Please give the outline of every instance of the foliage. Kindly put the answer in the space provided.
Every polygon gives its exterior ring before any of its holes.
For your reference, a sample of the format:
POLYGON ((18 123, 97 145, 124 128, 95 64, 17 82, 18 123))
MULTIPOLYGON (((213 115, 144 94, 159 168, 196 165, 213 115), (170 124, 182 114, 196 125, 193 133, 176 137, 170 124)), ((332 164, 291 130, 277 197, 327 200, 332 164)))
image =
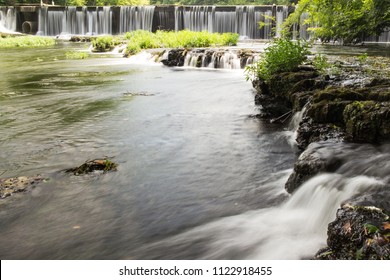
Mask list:
POLYGON ((52 38, 35 36, 19 36, 17 37, 6 37, 4 38, 0 37, 0 48, 5 48, 24 47, 33 47, 50 46, 55 45, 56 41, 52 38))
POLYGON ((65 53, 66 59, 85 59, 89 57, 88 53, 84 52, 70 51, 65 53))
POLYGON ((85 6, 87 4, 87 0, 67 0, 66 3, 69 6, 85 6))
POLYGON ((330 65, 326 56, 321 54, 319 54, 315 56, 313 60, 313 64, 314 66, 318 71, 323 72, 329 68, 330 68, 331 65, 330 65))
POLYGON ((285 71, 292 71, 305 61, 307 60, 308 49, 308 45, 305 43, 300 41, 294 42, 288 39, 282 38, 276 38, 270 46, 266 48, 262 56, 259 61, 249 66, 245 69, 247 80, 254 80, 259 78, 266 81, 270 79, 273 74, 279 73, 285 71))
POLYGON ((92 38, 92 42, 93 50, 97 52, 104 52, 111 51, 113 48, 121 43, 119 39, 115 37, 111 36, 100 36, 93 39, 92 38))
POLYGON ((217 33, 210 33, 206 31, 198 32, 184 30, 177 32, 158 31, 154 33, 142 30, 135 31, 126 33, 124 38, 129 41, 127 47, 127 55, 137 54, 141 49, 162 48, 185 48, 202 47, 219 46, 236 45, 238 41, 239 35, 232 33, 225 33, 221 34, 217 33))
POLYGON ((327 0, 301 0, 296 10, 287 20, 284 24, 286 31, 291 30, 292 24, 300 24, 301 15, 306 12, 308 13, 308 19, 304 22, 310 26, 309 30, 315 37, 320 39, 325 42, 332 40, 337 40, 341 41, 345 44, 357 43, 370 36, 379 36, 388 27, 390 27, 390 0, 335 0, 331 1, 327 0))

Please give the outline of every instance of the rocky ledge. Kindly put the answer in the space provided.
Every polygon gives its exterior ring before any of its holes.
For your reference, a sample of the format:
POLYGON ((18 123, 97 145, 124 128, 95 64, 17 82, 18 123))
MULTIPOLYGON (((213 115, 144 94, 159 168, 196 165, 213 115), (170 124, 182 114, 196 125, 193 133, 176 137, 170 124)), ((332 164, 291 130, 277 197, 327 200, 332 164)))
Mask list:
MULTIPOLYGON (((347 174, 349 157, 342 153, 342 148, 329 148, 348 143, 356 143, 354 148, 357 152, 361 143, 369 143, 374 153, 376 145, 388 142, 390 138, 390 80, 383 78, 360 77, 359 74, 334 77, 318 73, 312 66, 303 66, 295 71, 276 74, 267 81, 257 80, 253 81, 253 86, 256 90, 255 103, 260 106, 261 112, 259 116, 266 119, 277 120, 282 116, 303 110, 303 117, 297 132, 297 145, 303 151, 294 166, 294 170, 286 184, 286 190, 292 194, 299 186, 317 174, 323 172, 334 172, 347 174)), ((389 217, 390 206, 382 201, 390 201, 390 185, 386 185, 379 191, 357 197, 342 205, 337 214, 336 220, 328 225, 328 247, 319 251, 314 258, 321 259, 390 259, 390 251, 389 217), (387 199, 383 199, 383 195, 387 195, 387 199)), ((375 176, 375 170, 368 170, 366 176, 375 176)), ((389 170, 389 166, 385 165, 384 169, 389 170)), ((385 181, 389 183, 388 177, 385 181)))
POLYGON ((202 48, 187 49, 183 48, 179 48, 177 49, 171 49, 165 50, 157 54, 160 58, 160 62, 169 67, 176 66, 180 67, 184 66, 217 68, 236 68, 234 69, 244 68, 248 64, 256 60, 258 56, 258 52, 246 49, 224 49, 202 48))

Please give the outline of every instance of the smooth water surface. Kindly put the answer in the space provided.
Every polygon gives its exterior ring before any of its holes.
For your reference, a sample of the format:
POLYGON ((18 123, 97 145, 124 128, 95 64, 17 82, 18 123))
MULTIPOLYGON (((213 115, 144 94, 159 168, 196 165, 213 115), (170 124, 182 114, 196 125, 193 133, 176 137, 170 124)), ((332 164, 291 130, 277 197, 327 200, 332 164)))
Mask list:
MULTIPOLYGON (((75 48, 86 49, 84 45, 61 45, 51 48, 0 51, 0 178, 40 175, 48 179, 29 192, 0 200, 0 259, 294 259, 311 258, 326 242, 327 224, 335 219, 336 211, 342 202, 356 194, 390 184, 390 145, 379 146, 326 143, 315 144, 323 153, 340 158, 344 164, 334 173, 315 176, 290 196, 283 189, 297 156, 293 136, 302 114, 295 114, 291 124, 273 124, 253 117, 261 109, 254 106, 254 91, 241 70, 223 70, 180 68, 168 68, 157 64, 140 62, 142 56, 127 60, 119 56, 103 57, 94 55, 86 60, 65 60, 65 52, 75 48), (63 171, 104 155, 119 163, 118 172, 75 176, 63 171)), ((338 55, 344 51, 338 47, 324 47, 326 52, 338 55)))
POLYGON ((253 103, 254 93, 250 83, 245 81, 242 71, 225 71, 166 68, 159 65, 133 65, 126 59, 119 57, 93 57, 86 60, 66 60, 63 53, 73 47, 59 46, 53 48, 14 50, 0 50, 0 173, 2 178, 40 174, 48 179, 30 193, 15 195, 0 202, 0 259, 111 259, 134 258, 198 258, 195 247, 179 256, 164 249, 147 253, 143 248, 150 243, 170 237, 189 229, 223 217, 275 205, 285 198, 283 183, 275 184, 280 179, 284 180, 296 157, 280 127, 262 122, 250 116, 258 112, 253 103), (77 166, 89 159, 99 158, 110 155, 119 165, 118 171, 101 175, 73 176, 62 171, 67 168, 77 166))

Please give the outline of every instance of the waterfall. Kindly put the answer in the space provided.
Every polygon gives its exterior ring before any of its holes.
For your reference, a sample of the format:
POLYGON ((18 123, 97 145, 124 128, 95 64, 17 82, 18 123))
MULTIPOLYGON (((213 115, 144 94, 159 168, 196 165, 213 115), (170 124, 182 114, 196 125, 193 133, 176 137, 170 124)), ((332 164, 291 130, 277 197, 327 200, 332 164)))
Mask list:
POLYGON ((152 29, 153 18, 155 6, 120 6, 120 18, 119 33, 121 34, 130 31, 138 30, 140 29, 149 31, 153 30, 152 29))
MULTIPOLYGON (((272 21, 272 7, 262 7, 262 9, 258 9, 254 6, 241 6, 225 8, 214 6, 190 6, 188 7, 175 7, 175 30, 188 29, 194 31, 201 31, 206 30, 210 32, 217 32, 221 33, 228 32, 237 33, 243 37, 257 39, 269 39, 271 35, 272 21), (265 23, 264 27, 260 29, 258 25, 259 21, 265 23)), ((283 17, 282 20, 287 16, 287 8, 282 13, 283 17)))
MULTIPOLYGON (((328 224, 336 218, 336 213, 341 203, 355 195, 383 186, 383 181, 368 175, 358 174, 350 177, 340 174, 330 173, 316 176, 305 183, 279 206, 251 211, 239 215, 223 218, 194 228, 186 232, 150 245, 148 249, 158 251, 167 248, 178 248, 189 251, 194 250, 201 252, 200 259, 275 259, 279 260, 312 258, 319 249, 326 246, 327 230, 328 224)), ((280 179, 266 184, 274 190, 282 187, 288 176, 285 172, 280 172, 274 176, 280 179)))
POLYGON ((16 30, 16 12, 15 8, 11 7, 0 7, 0 32, 7 32, 5 33, 15 32, 16 30))
POLYGON ((61 34, 74 34, 81 35, 104 34, 112 34, 112 11, 111 7, 99 7, 93 8, 68 6, 63 10, 51 9, 47 7, 41 7, 39 11, 39 18, 38 33, 39 35, 54 36, 61 34))

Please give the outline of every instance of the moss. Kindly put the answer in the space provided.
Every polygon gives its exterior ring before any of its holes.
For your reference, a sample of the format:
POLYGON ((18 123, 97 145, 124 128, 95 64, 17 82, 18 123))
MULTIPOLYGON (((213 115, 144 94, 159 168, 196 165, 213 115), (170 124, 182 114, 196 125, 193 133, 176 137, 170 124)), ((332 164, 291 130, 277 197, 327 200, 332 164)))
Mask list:
POLYGON ((380 103, 373 101, 364 101, 356 102, 347 105, 343 113, 344 122, 345 122, 348 139, 357 142, 364 142, 375 143, 384 140, 390 139, 390 103, 380 103))
POLYGON ((327 101, 348 100, 348 101, 363 100, 365 99, 363 94, 351 89, 338 87, 330 87, 328 88, 323 90, 316 93, 313 97, 313 102, 315 103, 323 101, 327 101))
POLYGON ((351 103, 351 101, 333 101, 323 100, 319 102, 312 104, 309 109, 307 115, 311 117, 315 122, 320 123, 344 123, 344 117, 343 113, 345 109, 345 107, 351 103))

